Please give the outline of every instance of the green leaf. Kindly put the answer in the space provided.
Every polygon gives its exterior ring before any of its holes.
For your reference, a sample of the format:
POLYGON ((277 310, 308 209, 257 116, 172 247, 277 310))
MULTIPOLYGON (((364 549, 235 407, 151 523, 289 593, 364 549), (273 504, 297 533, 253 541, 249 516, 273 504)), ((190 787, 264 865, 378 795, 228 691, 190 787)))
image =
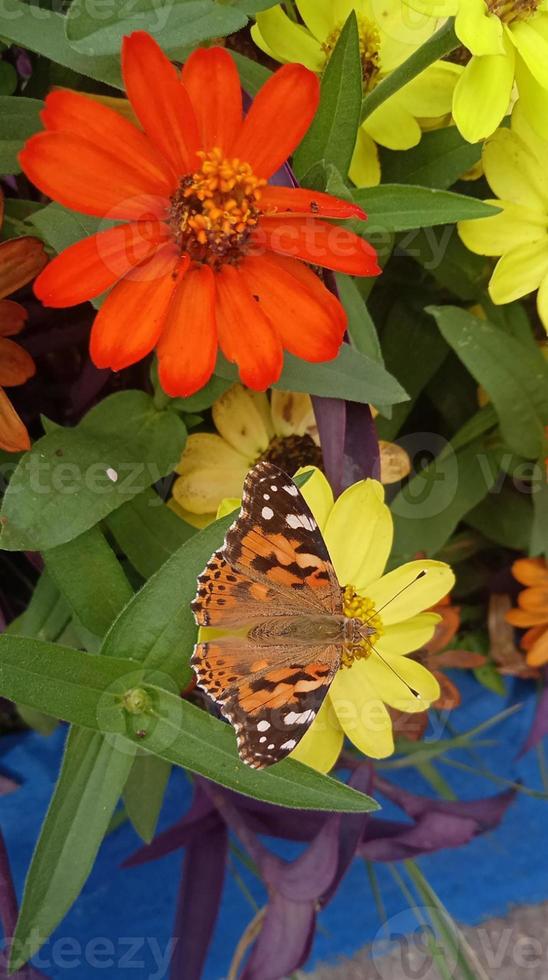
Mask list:
POLYGON ((171 471, 180 457, 186 434, 185 426, 172 411, 156 411, 151 397, 140 391, 125 391, 109 396, 90 411, 78 426, 72 429, 58 428, 38 440, 19 462, 5 494, 1 513, 4 523, 0 544, 4 550, 47 550, 77 537, 122 504, 171 471))
POLYGON ((498 415, 504 440, 516 453, 529 459, 537 459, 543 450, 545 441, 544 428, 548 423, 548 367, 532 338, 527 345, 506 334, 492 324, 456 307, 430 307, 428 310, 435 318, 441 333, 471 374, 487 391, 498 415))
POLYGON ((353 190, 353 200, 365 210, 368 216, 366 229, 368 235, 379 231, 390 232, 435 226, 463 220, 491 216, 500 210, 472 197, 443 190, 403 184, 386 184, 375 187, 353 190))
POLYGON ((196 529, 177 516, 171 509, 166 506, 154 490, 148 489, 107 516, 106 523, 120 547, 134 567, 144 578, 150 578, 178 548, 195 533, 196 529))
POLYGON ((419 144, 403 152, 380 149, 382 175, 384 183, 411 184, 446 189, 452 186, 462 175, 479 161, 481 157, 482 143, 470 144, 460 134, 456 126, 449 126, 423 134, 419 144))
POLYGON ((114 224, 114 222, 106 222, 96 217, 80 214, 67 209, 56 203, 52 203, 31 214, 30 221, 39 233, 41 238, 57 252, 61 252, 76 242, 114 224))
MULTIPOLYGON (((327 397, 341 398, 366 403, 390 405, 406 401, 408 396, 397 380, 393 377, 378 363, 347 344, 343 344, 337 357, 330 361, 312 364, 297 358, 289 354, 285 355, 283 372, 279 380, 273 387, 294 391, 302 391, 327 397)), ((233 381, 237 380, 237 369, 222 358, 218 358, 215 374, 233 381)))
POLYGON ((99 637, 105 634, 122 607, 133 597, 133 591, 120 564, 99 528, 95 527, 68 542, 48 550, 44 554, 47 569, 60 591, 83 626, 99 637))
POLYGON ((17 96, 0 95, 0 172, 4 174, 15 174, 21 172, 17 157, 25 141, 34 133, 41 129, 39 113, 44 104, 40 101, 35 99, 17 96))
POLYGON ((123 800, 129 817, 134 828, 145 843, 150 843, 154 836, 167 784, 171 770, 171 765, 158 757, 147 753, 141 753, 136 756, 123 792, 123 800))
POLYGON ((404 252, 420 264, 426 273, 458 299, 468 303, 484 301, 485 292, 492 269, 492 263, 486 257, 476 255, 467 250, 458 236, 454 225, 445 225, 436 229, 427 228, 402 235, 398 242, 398 249, 404 252))
MULTIPOLYGON (((254 97, 262 86, 272 74, 270 70, 257 62, 236 51, 231 50, 231 55, 234 59, 238 68, 242 88, 249 96, 254 97)), ((272 6, 271 2, 268 6, 272 6)))
POLYGON ((322 161, 326 165, 332 164, 343 177, 347 175, 355 145, 360 116, 362 96, 362 72, 356 12, 352 10, 341 32, 322 77, 319 108, 308 131, 293 157, 293 167, 298 178, 307 184, 306 173, 322 161))
POLYGON ((437 554, 448 540, 462 518, 486 496, 496 479, 498 468, 496 455, 479 440, 466 446, 455 453, 450 446, 431 463, 413 477, 394 498, 391 505, 395 527, 394 560, 413 558, 419 551, 430 557, 437 554))
POLYGON ((255 798, 285 806, 341 812, 365 812, 378 807, 370 798, 293 760, 287 759, 265 771, 252 770, 237 758, 233 728, 181 698, 178 690, 174 693, 155 685, 160 673, 131 661, 98 656, 45 642, 5 636, 0 636, 0 694, 42 710, 45 706, 64 719, 101 732, 123 755, 127 746, 143 748, 165 760, 189 769, 232 789, 255 798))
POLYGON ((72 729, 68 737, 60 777, 43 824, 28 876, 12 946, 11 969, 18 969, 36 952, 62 919, 78 896, 90 872, 120 795, 120 786, 126 782, 136 748, 126 740, 122 748, 104 740, 89 730, 72 729))
POLYGON ((448 352, 447 346, 431 321, 422 310, 411 307, 406 303, 397 301, 391 309, 385 323, 382 336, 384 357, 387 368, 404 386, 409 395, 408 401, 393 408, 391 419, 377 419, 379 437, 392 441, 397 435, 423 389, 440 367, 448 352))
POLYGON ((230 383, 222 379, 213 376, 207 384, 195 394, 184 398, 176 398, 172 400, 171 407, 186 414, 199 413, 211 407, 214 402, 230 387, 230 383))
POLYGON ((70 611, 64 598, 61 597, 59 590, 46 570, 38 580, 28 606, 22 614, 10 622, 6 629, 7 633, 16 635, 34 637, 50 641, 56 641, 70 620, 70 611))
POLYGON ((524 552, 528 552, 533 522, 533 509, 530 497, 507 486, 503 486, 497 494, 490 495, 466 515, 465 521, 487 538, 501 546, 524 552))
POLYGON ((118 54, 123 37, 137 28, 152 34, 161 46, 172 43, 175 36, 179 46, 191 47, 211 38, 225 36, 246 26, 247 20, 245 14, 229 6, 219 4, 209 0, 171 0, 161 6, 153 0, 134 0, 130 8, 122 4, 114 5, 103 11, 100 19, 84 0, 73 0, 66 18, 65 28, 67 38, 76 50, 95 57, 118 54))
POLYGON ((34 232, 32 228, 26 223, 29 217, 36 211, 42 209, 42 205, 38 202, 23 199, 7 198, 4 203, 4 221, 1 230, 1 236, 2 240, 29 234, 34 232))
POLYGON ((529 547, 529 552, 532 556, 543 555, 548 561, 548 483, 546 479, 546 464, 544 458, 537 462, 541 477, 532 483, 534 516, 529 547))
POLYGON ((335 276, 337 289, 339 296, 348 316, 348 332, 353 345, 361 353, 384 366, 383 356, 376 328, 354 278, 336 272, 335 276))

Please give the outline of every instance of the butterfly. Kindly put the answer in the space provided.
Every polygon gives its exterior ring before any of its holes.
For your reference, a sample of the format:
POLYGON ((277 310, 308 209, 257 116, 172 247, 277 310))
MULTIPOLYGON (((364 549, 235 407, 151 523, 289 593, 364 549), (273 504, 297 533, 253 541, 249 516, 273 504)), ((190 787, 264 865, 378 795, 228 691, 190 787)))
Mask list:
POLYGON ((374 630, 358 619, 344 617, 342 591, 316 520, 292 478, 269 462, 259 462, 248 474, 244 484, 240 515, 228 530, 223 547, 214 553, 198 580, 198 590, 192 608, 197 625, 229 632, 225 635, 196 643, 191 660, 198 684, 219 706, 222 713, 235 728, 240 759, 256 770, 280 761, 294 749, 312 723, 341 664, 343 650, 362 644, 374 630))

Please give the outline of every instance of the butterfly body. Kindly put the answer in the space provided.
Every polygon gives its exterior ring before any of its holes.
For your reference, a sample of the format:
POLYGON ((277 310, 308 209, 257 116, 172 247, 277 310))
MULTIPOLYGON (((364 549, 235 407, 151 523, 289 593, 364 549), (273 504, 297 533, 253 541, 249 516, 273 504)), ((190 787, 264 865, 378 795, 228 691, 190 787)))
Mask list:
POLYGON ((261 462, 251 470, 245 481, 240 515, 228 531, 224 546, 212 556, 198 582, 198 591, 192 606, 197 625, 222 630, 225 635, 198 641, 191 661, 200 687, 208 693, 235 728, 241 759, 256 769, 280 760, 292 751, 313 722, 346 650, 364 643, 373 630, 360 620, 344 616, 342 592, 317 523, 294 482, 273 464, 261 462))

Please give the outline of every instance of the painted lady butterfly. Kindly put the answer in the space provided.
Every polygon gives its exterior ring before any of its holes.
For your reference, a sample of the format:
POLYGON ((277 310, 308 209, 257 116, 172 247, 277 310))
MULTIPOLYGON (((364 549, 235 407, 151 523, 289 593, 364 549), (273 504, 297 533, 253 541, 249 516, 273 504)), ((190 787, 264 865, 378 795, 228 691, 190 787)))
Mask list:
POLYGON ((316 521, 294 482, 275 465, 262 461, 251 470, 244 483, 241 514, 228 530, 223 548, 214 553, 198 580, 198 592, 191 606, 198 625, 227 631, 231 634, 197 643, 191 661, 199 685, 216 702, 236 730, 240 758, 257 770, 281 760, 293 750, 314 720, 340 663, 343 650, 362 643, 374 631, 360 620, 344 617, 341 588, 316 521))

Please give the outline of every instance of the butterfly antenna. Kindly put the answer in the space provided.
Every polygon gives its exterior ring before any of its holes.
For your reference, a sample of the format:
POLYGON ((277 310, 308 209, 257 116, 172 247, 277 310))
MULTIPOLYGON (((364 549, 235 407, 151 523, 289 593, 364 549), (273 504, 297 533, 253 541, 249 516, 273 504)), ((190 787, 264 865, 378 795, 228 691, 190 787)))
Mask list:
POLYGON ((375 610, 369 618, 365 621, 365 625, 376 616, 397 598, 417 581, 426 575, 426 570, 423 570, 417 574, 414 579, 403 587, 388 600, 377 610, 375 610))
POLYGON ((373 651, 380 659, 383 663, 407 688, 413 697, 418 700, 422 700, 420 693, 411 687, 400 674, 382 655, 375 646, 370 647, 373 651))

